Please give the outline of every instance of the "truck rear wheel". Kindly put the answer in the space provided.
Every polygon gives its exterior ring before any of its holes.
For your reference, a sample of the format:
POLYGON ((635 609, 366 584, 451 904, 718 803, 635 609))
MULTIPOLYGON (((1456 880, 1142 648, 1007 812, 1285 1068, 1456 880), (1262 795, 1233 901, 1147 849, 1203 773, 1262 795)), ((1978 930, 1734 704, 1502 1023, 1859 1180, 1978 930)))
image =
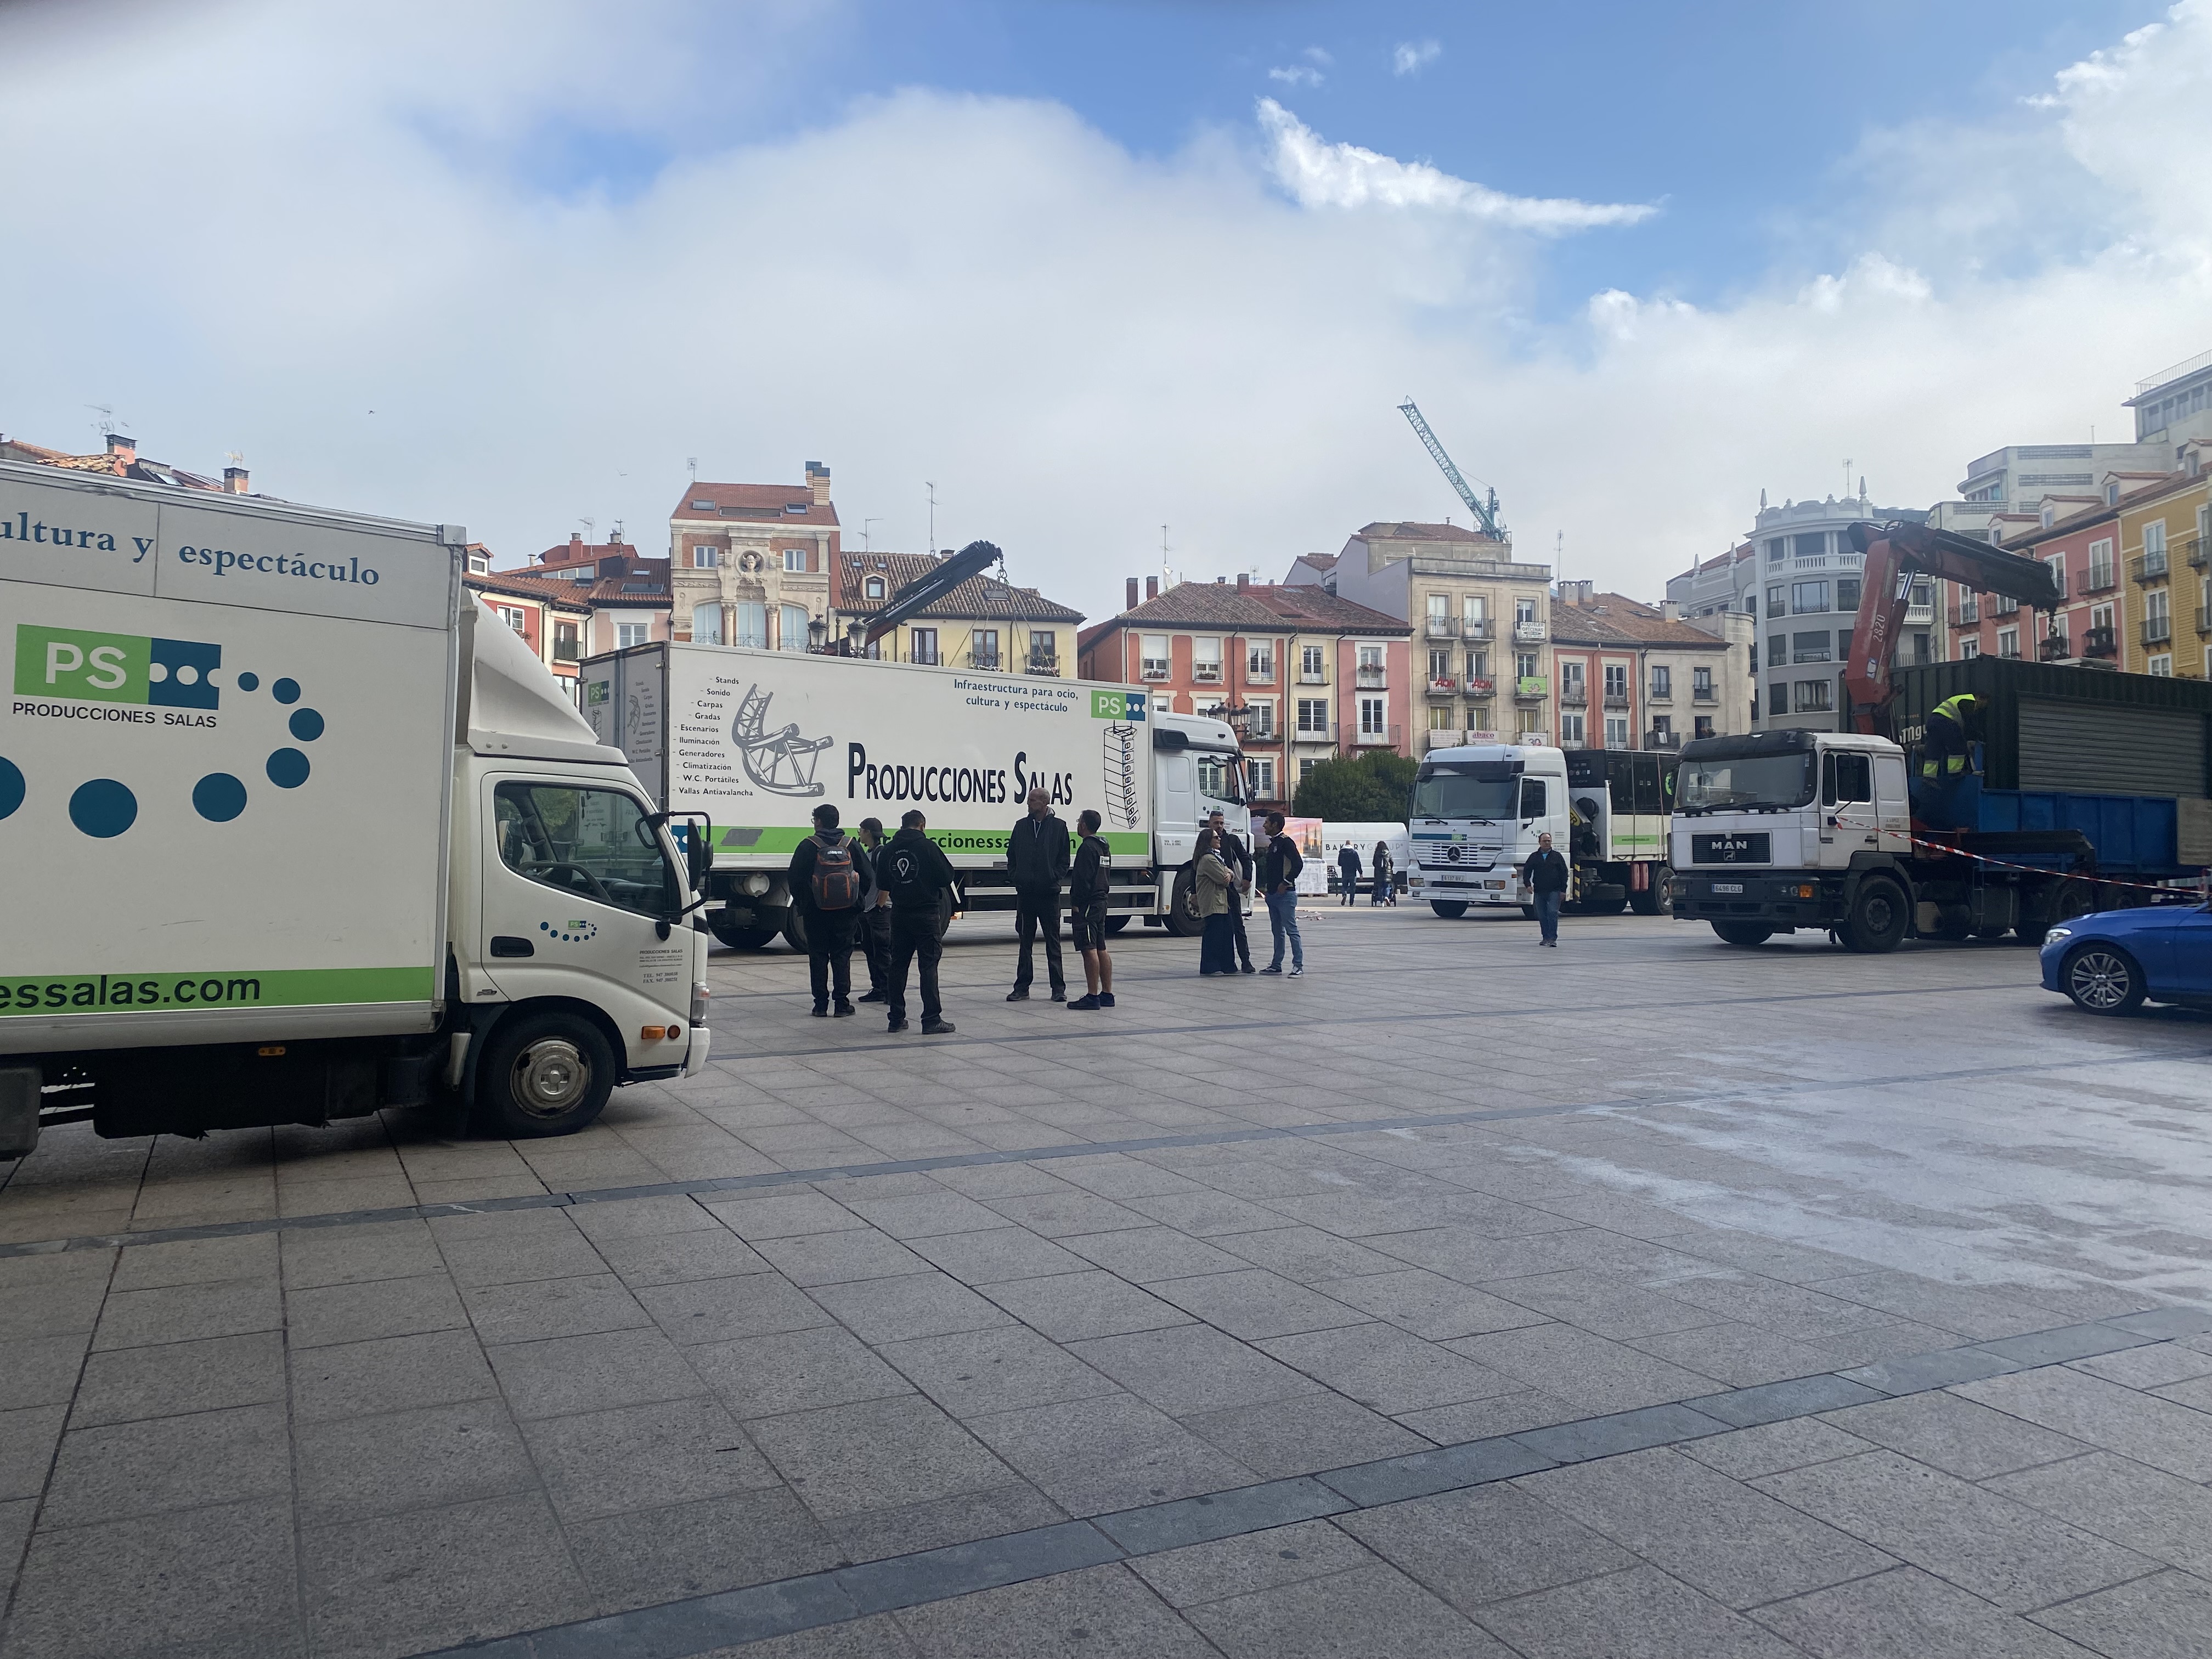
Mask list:
POLYGON ((1884 878, 1871 878, 1861 883, 1838 932, 1844 948, 1856 953, 1886 953, 1894 950, 1905 936, 1907 917, 1906 900, 1896 884, 1884 878))
POLYGON ((1198 936, 1202 931, 1202 922, 1187 913, 1186 905, 1194 888, 1195 878, 1194 872, 1187 866, 1177 872, 1171 890, 1172 899, 1165 922, 1168 930, 1177 937, 1190 938, 1198 936))
POLYGON ((1458 919, 1464 916, 1468 906, 1465 902, 1432 901, 1431 907, 1436 915, 1444 919, 1458 919))
POLYGON ((574 1133, 589 1125, 600 1114, 615 1083, 617 1062, 599 1028, 580 1015, 554 1008, 514 1016, 495 1026, 478 1061, 476 1076, 476 1111, 478 1125, 507 1139, 540 1138, 574 1133))
POLYGON ((1771 936, 1771 928, 1753 922, 1740 922, 1713 921, 1711 925, 1717 936, 1724 942, 1739 946, 1755 946, 1763 943, 1771 936))

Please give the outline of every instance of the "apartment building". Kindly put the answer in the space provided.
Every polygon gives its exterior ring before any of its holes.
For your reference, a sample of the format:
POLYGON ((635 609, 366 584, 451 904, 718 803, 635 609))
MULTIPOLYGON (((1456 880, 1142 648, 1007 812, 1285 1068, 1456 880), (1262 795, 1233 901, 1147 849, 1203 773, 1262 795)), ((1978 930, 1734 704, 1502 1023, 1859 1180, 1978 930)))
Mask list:
POLYGON ((1578 581, 1561 583, 1551 611, 1553 693, 1557 705, 1560 747, 1673 750, 1686 738, 1736 734, 1750 730, 1750 649, 1755 624, 1750 617, 1730 612, 1718 631, 1683 621, 1672 601, 1655 606, 1578 581))
MULTIPOLYGON (((568 541, 544 549, 520 570, 488 573, 500 579, 540 579, 554 584, 587 611, 579 649, 585 659, 623 647, 672 638, 672 605, 669 560, 643 558, 635 547, 614 536, 605 544, 588 543, 574 532, 568 541)), ((471 573, 477 575, 478 551, 471 548, 471 573)))
MULTIPOLYGON (((986 574, 970 579, 875 643, 868 654, 890 660, 1047 676, 1073 677, 1081 612, 1045 599, 1034 589, 1011 586, 986 574)), ((854 552, 839 555, 830 638, 842 637, 847 623, 868 620, 906 586, 938 568, 949 555, 854 552)))
POLYGON ((1551 568, 1547 565, 1516 562, 1509 544, 1455 525, 1380 520, 1364 526, 1335 556, 1305 555, 1291 564, 1285 585, 1320 588, 1406 623, 1423 674, 1429 747, 1437 733, 1459 732, 1465 742, 1549 743, 1554 732, 1547 662, 1551 568))
POLYGON ((811 623, 831 624, 833 571, 840 550, 840 526, 831 497, 830 470, 819 462, 807 462, 803 484, 751 484, 694 482, 670 516, 671 576, 673 633, 678 639, 803 651, 808 647, 811 623))
POLYGON ((2125 614, 2117 552, 2118 510, 2093 495, 2086 506, 2075 501, 2069 513, 2053 511, 2050 521, 2007 544, 2008 552, 2044 561, 2051 569, 2062 597, 2056 611, 2039 614, 2014 600, 1944 583, 1948 659, 1959 660, 1988 654, 2086 666, 2119 667, 2119 631, 2125 614))
POLYGON ((1208 714, 1229 720, 1240 732, 1255 806, 1285 807, 1306 771, 1321 760, 1382 746, 1410 754, 1413 664, 1407 623, 1311 585, 1265 585, 1241 577, 1235 582, 1185 583, 1161 591, 1157 578, 1147 578, 1140 601, 1136 578, 1128 579, 1124 613, 1079 634, 1079 678, 1149 687, 1157 709, 1208 714))
POLYGON ((489 574, 490 556, 482 544, 471 544, 464 584, 500 621, 517 634, 575 696, 580 658, 587 654, 586 643, 592 611, 588 595, 589 586, 568 579, 527 574, 489 574))
MULTIPOLYGON (((2212 478, 2197 467, 2121 499, 2115 506, 2118 560, 2130 623, 2121 628, 2122 662, 2128 672, 2195 678, 2212 676, 2212 585, 2207 581, 2207 549, 2212 546, 2212 478)), ((2197 459, 2192 448, 2185 459, 2197 459)))

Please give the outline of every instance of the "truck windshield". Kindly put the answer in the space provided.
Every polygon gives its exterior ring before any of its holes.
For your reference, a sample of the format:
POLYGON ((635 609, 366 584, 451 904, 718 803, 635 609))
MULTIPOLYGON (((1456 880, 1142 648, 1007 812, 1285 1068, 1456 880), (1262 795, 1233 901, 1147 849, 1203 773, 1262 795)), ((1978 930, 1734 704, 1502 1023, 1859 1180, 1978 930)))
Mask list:
POLYGON ((1817 776, 1813 752, 1802 751, 1725 758, 1685 757, 1678 772, 1676 810, 1686 814, 1731 810, 1784 810, 1804 806, 1813 800, 1817 776))
POLYGON ((683 908, 683 886, 665 853, 660 837, 635 799, 622 792, 528 782, 503 782, 495 795, 495 824, 502 860, 520 876, 557 890, 657 918, 674 918, 683 908))
POLYGON ((1416 781, 1410 812, 1415 818, 1503 820, 1517 817, 1521 787, 1518 776, 1489 779, 1458 773, 1438 773, 1416 781))

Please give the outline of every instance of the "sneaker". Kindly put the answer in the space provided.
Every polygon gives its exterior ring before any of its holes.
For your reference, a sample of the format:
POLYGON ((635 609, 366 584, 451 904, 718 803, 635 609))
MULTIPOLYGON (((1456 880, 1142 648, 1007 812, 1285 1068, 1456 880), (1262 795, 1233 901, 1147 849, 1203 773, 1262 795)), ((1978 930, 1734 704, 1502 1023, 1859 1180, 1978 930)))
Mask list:
POLYGON ((1006 999, 1009 1003, 1030 1000, 1030 991, 1025 988, 1016 988, 1006 999))
POLYGON ((1114 994, 1108 992, 1098 993, 1098 1006, 1102 1009, 1110 1009, 1115 1006, 1115 999, 1114 994))
POLYGON ((1258 970, 1261 974, 1279 975, 1285 971, 1279 963, 1271 965, 1265 969, 1258 970))
POLYGON ((1082 997, 1066 1003, 1069 1011, 1096 1011, 1102 1006, 1096 994, 1087 994, 1082 997))
POLYGON ((890 1022, 886 1029, 887 1034, 896 1034, 908 1030, 908 1022, 902 1018, 890 1022))
POLYGON ((859 997, 855 1000, 861 1003, 878 1003, 887 1001, 886 994, 881 991, 872 990, 859 997))
POLYGON ((957 1027, 951 1022, 940 1019, 934 1021, 925 1021, 921 1029, 924 1035, 950 1035, 955 1032, 957 1027))
POLYGON ((1258 971, 1254 965, 1247 962, 1242 968, 1241 972, 1247 975, 1255 974, 1258 971))
POLYGON ((1067 1000, 1067 994, 1064 987, 1053 989, 1050 994, 1050 1000, 1057 1003, 1065 1003, 1067 1000))
POLYGON ((850 1000, 837 1002, 833 1011, 835 1018, 854 1017, 856 1013, 856 1009, 850 1000))
POLYGON ((1291 977, 1302 976, 1304 971, 1302 964, 1297 964, 1290 969, 1286 976, 1291 977))
POLYGON ((829 1010, 827 1005, 817 1005, 811 1008, 810 1012, 811 1016, 817 1018, 829 1018, 829 1010))

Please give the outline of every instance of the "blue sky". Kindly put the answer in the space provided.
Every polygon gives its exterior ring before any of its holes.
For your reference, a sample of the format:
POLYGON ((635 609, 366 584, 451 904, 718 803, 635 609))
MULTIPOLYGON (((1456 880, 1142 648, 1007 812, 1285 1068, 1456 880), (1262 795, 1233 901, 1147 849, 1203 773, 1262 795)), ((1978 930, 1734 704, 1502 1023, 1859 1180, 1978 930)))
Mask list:
POLYGON ((694 455, 704 477, 795 483, 806 460, 829 463, 845 522, 895 549, 925 545, 933 483, 939 545, 985 536, 1007 548, 1012 573, 1097 617, 1116 609, 1123 576, 1158 570, 1164 522, 1181 574, 1281 572, 1367 521, 1462 512, 1394 408, 1413 392, 1463 469, 1498 487, 1524 558, 1565 543, 1567 568, 1643 595, 1746 532, 1757 503, 1832 489, 1848 456, 1884 502, 1924 507, 1999 445, 2110 435, 2134 380, 2212 344, 2212 185, 2192 160, 2212 146, 2212 0, 1702 6, 947 4, 927 0, 481 0, 48 2, 0 8, 0 216, 35 230, 39 258, 0 262, 0 312, 31 317, 0 373, 0 430, 91 447, 94 404, 111 405, 154 456, 206 472, 240 451, 263 490, 471 529, 510 564, 591 523, 659 551, 694 455))

